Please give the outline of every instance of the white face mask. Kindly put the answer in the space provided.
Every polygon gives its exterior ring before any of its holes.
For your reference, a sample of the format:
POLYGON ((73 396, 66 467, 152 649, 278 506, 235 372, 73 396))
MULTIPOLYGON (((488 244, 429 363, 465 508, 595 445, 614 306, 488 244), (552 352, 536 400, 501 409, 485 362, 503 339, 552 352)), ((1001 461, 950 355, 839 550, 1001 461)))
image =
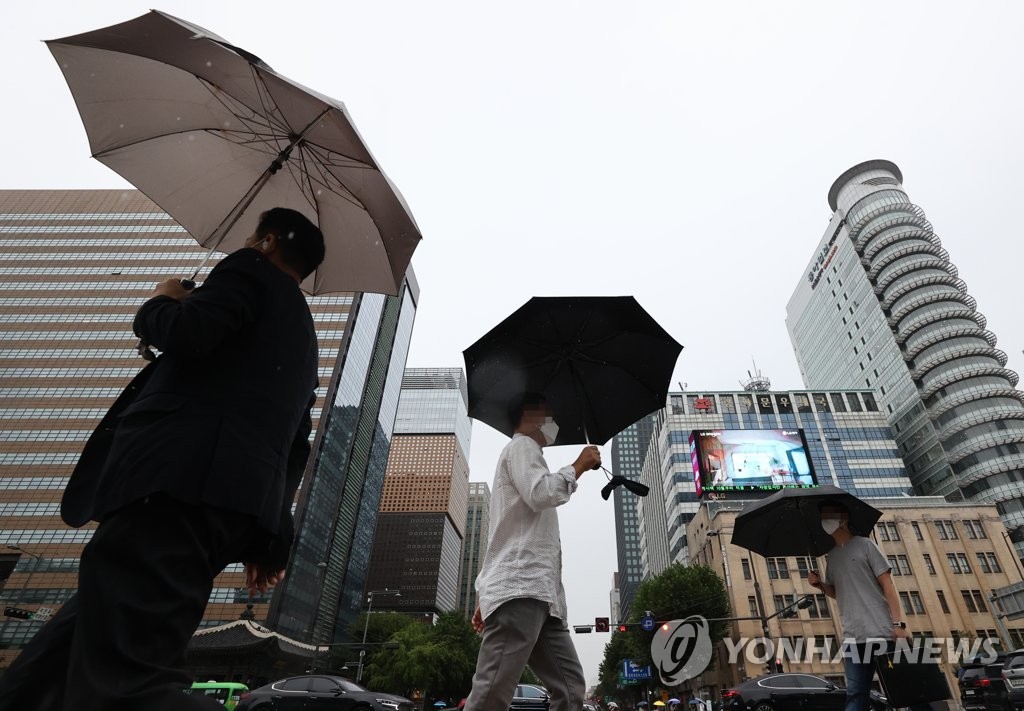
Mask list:
POLYGON ((552 418, 546 418, 545 422, 538 428, 548 446, 552 445, 555 441, 558 435, 559 427, 552 418))
POLYGON ((838 519, 831 518, 827 519, 822 519, 822 528, 828 535, 832 535, 840 526, 842 522, 838 519))

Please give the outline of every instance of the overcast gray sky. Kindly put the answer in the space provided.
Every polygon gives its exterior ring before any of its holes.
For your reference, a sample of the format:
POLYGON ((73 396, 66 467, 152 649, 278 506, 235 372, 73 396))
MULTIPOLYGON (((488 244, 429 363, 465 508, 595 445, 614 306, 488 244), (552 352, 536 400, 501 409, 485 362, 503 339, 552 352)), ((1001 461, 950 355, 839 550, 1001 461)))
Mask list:
MULTIPOLYGON (((909 195, 925 210, 1017 371, 1023 364, 1018 297, 1022 250, 1017 215, 1023 156, 1024 5, 1008 2, 513 2, 223 2, 167 0, 158 8, 192 21, 259 55, 277 71, 346 103, 362 135, 409 202, 425 237, 413 261, 423 288, 409 366, 462 365, 461 351, 532 295, 633 294, 685 347, 674 378, 694 389, 734 389, 754 358, 780 389, 802 387, 784 324, 785 306, 830 218, 826 190, 843 170, 866 159, 887 158, 901 166, 909 195)), ((149 10, 149 1, 51 2, 6 4, 0 46, 4 107, 0 119, 4 163, 0 188, 125 188, 122 179, 88 157, 86 137, 62 76, 41 41, 121 22, 149 10)), ((592 472, 560 515, 571 623, 584 623, 607 613, 612 573, 616 567, 612 506, 598 495, 604 480, 592 472)), ((504 437, 479 424, 473 432, 471 479, 489 481, 504 437)), ((575 636, 589 682, 595 683, 606 635, 575 636)), ((550 464, 561 467, 576 455, 569 448, 549 451, 550 464)))

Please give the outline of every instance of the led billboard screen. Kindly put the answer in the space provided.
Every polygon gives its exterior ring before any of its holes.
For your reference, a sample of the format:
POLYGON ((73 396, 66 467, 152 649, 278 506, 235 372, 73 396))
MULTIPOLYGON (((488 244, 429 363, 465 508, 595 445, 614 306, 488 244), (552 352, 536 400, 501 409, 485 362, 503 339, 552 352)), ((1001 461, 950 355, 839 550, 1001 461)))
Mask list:
POLYGON ((691 432, 690 447, 697 495, 719 492, 817 486, 802 429, 786 430, 700 430, 691 432))

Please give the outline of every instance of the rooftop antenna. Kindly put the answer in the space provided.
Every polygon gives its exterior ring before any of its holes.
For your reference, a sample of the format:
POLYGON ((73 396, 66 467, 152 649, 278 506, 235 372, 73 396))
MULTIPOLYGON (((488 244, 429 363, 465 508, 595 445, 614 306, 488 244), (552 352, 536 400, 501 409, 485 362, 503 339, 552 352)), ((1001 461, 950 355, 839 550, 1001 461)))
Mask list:
POLYGON ((747 370, 748 379, 739 381, 745 391, 760 392, 766 392, 771 390, 771 380, 759 370, 756 365, 756 361, 752 357, 752 361, 754 369, 752 374, 751 370, 747 370))

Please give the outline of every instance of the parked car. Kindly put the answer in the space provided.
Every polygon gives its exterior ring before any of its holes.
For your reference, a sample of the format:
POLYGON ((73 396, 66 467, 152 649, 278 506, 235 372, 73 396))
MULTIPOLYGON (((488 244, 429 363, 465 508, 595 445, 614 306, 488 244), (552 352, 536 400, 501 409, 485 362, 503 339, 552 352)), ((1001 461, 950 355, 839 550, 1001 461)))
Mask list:
POLYGON ((546 689, 539 686, 528 684, 519 684, 516 687, 509 711, 548 711, 550 706, 550 697, 546 689))
POLYGON ((961 703, 966 711, 1004 711, 1007 707, 1007 685, 1003 678, 1003 662, 989 664, 964 664, 965 669, 958 682, 961 698, 961 703))
POLYGON ((242 694, 248 691, 248 687, 244 684, 237 682, 218 682, 213 680, 205 682, 196 682, 188 689, 183 690, 185 694, 203 696, 217 700, 229 711, 235 711, 242 694))
MULTIPOLYGON (((819 711, 842 711, 846 704, 846 689, 820 677, 811 674, 786 672, 766 675, 750 679, 721 692, 723 711, 793 711, 808 709, 819 711)), ((884 696, 875 691, 871 691, 871 707, 876 711, 888 711, 889 707, 884 696)))
POLYGON ((1007 707, 1015 711, 1024 708, 1024 649, 1008 652, 1004 660, 1003 669, 1001 673, 1007 693, 1007 707))
POLYGON ((313 708, 323 711, 413 711, 413 704, 409 699, 389 694, 371 691, 342 677, 325 675, 308 675, 285 678, 242 695, 237 711, 302 711, 313 708))

